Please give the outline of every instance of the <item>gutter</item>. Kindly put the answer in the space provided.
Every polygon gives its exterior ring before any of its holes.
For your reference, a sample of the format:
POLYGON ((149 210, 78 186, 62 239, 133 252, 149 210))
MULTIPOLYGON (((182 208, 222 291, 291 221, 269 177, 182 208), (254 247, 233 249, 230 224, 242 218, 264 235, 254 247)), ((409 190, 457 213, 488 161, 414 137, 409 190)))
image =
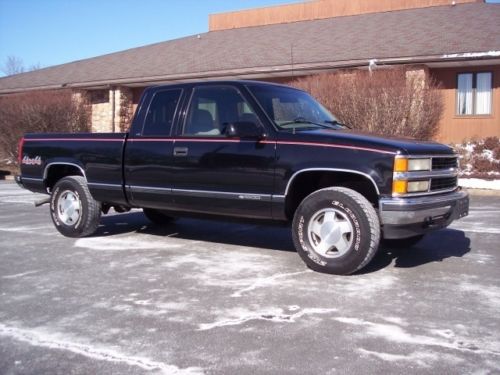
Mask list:
POLYGON ((74 83, 56 84, 14 89, 0 89, 0 94, 18 93, 35 90, 43 90, 69 88, 109 87, 110 85, 145 84, 153 85, 156 83, 166 81, 184 81, 204 79, 218 79, 230 76, 242 78, 248 76, 266 74, 273 74, 294 73, 307 72, 311 70, 328 70, 365 67, 369 65, 371 61, 376 61, 376 65, 386 65, 415 64, 445 62, 456 62, 468 60, 481 60, 498 59, 500 56, 500 51, 491 51, 487 52, 467 53, 436 55, 426 55, 410 57, 384 58, 376 58, 338 61, 336 62, 324 62, 296 64, 298 63, 291 64, 227 70, 211 71, 153 76, 91 81, 74 83))

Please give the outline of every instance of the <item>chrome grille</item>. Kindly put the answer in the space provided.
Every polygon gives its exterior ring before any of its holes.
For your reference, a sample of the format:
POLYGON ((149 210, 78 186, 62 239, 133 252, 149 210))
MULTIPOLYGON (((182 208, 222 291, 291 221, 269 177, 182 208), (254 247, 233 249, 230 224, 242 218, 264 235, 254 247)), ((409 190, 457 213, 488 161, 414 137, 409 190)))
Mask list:
POLYGON ((457 168, 458 166, 458 162, 456 157, 435 157, 433 158, 432 159, 432 170, 442 170, 446 169, 457 168))
POLYGON ((431 185, 430 190, 433 191, 445 190, 452 189, 456 187, 457 187, 458 181, 457 177, 444 177, 440 178, 433 178, 431 181, 431 185))

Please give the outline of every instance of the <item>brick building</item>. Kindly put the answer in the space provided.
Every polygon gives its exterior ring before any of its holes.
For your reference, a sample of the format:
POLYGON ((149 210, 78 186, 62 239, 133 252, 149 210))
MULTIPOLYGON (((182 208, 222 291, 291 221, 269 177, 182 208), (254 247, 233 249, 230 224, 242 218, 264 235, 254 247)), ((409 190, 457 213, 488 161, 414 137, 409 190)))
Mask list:
POLYGON ((329 71, 354 68, 367 69, 370 63, 379 66, 405 66, 419 73, 425 78, 432 76, 441 82, 445 100, 445 111, 440 126, 439 140, 446 142, 459 142, 465 139, 500 135, 500 4, 489 4, 481 0, 314 0, 301 3, 211 15, 209 32, 25 73, 0 79, 0 95, 33 90, 71 88, 77 96, 84 95, 91 101, 93 130, 101 132, 118 131, 126 127, 136 108, 140 96, 145 87, 158 84, 201 79, 259 79, 285 82, 295 77, 329 71))

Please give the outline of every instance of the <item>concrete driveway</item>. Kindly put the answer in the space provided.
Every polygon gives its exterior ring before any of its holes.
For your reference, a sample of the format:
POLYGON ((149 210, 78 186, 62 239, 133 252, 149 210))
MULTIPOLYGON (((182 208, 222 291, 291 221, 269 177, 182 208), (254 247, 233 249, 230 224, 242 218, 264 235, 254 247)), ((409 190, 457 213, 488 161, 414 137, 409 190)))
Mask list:
POLYGON ((151 225, 139 211, 126 214, 105 216, 97 236, 83 239, 63 238, 53 227, 46 206, 36 209, 32 206, 36 196, 10 183, 0 183, 0 374, 335 374, 379 374, 398 373, 451 374, 462 373, 483 374, 500 373, 500 199, 496 197, 473 197, 470 216, 456 223, 450 228, 430 235, 413 249, 382 250, 364 273, 348 277, 324 275, 308 270, 294 251, 289 231, 285 228, 183 219, 162 229, 151 225))

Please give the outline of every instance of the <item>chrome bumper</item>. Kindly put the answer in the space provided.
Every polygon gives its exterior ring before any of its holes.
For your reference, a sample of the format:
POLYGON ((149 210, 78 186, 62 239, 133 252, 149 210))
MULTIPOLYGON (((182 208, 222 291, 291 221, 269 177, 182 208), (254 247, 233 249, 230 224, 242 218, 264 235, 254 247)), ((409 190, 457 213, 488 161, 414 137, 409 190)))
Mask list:
POLYGON ((384 238, 403 238, 424 233, 428 231, 439 229, 448 226, 452 221, 468 215, 469 205, 469 198, 467 192, 459 190, 452 193, 448 193, 443 195, 408 198, 384 198, 379 201, 379 216, 381 221, 384 238))

